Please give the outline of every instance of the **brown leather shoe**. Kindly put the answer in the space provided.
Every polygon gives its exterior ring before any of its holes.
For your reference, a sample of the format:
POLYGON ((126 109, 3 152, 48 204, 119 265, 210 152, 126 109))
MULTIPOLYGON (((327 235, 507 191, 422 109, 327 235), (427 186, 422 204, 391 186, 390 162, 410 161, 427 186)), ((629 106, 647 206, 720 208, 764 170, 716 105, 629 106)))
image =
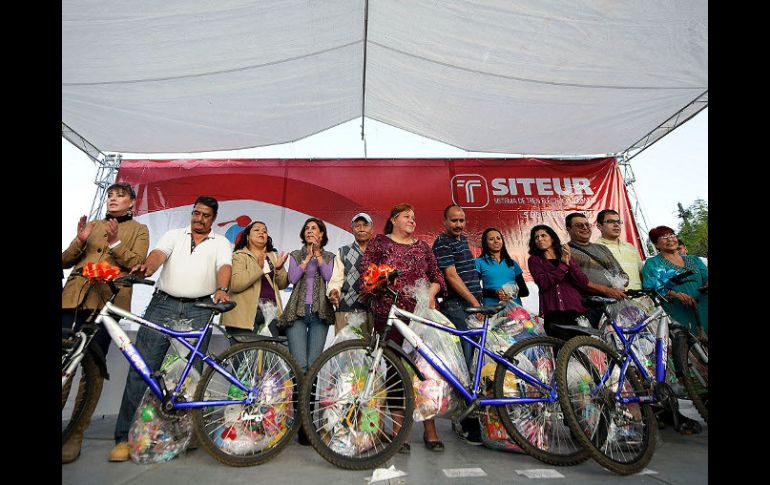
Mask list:
POLYGON ((110 454, 108 461, 113 462, 124 462, 130 459, 129 451, 129 447, 127 442, 122 442, 115 445, 110 454))

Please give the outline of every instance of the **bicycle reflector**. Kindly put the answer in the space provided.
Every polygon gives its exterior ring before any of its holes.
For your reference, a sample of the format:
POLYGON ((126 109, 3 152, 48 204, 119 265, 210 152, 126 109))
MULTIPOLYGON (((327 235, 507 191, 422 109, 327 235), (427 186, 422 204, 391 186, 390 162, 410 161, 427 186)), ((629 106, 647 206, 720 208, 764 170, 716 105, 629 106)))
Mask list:
POLYGON ((85 277, 93 280, 110 281, 116 278, 120 275, 120 268, 111 265, 105 261, 101 261, 97 263, 90 262, 82 267, 82 275, 85 277))
POLYGON ((387 275, 395 270, 395 268, 385 263, 378 265, 370 263, 363 276, 363 280, 364 286, 367 291, 373 291, 378 285, 387 280, 387 275))

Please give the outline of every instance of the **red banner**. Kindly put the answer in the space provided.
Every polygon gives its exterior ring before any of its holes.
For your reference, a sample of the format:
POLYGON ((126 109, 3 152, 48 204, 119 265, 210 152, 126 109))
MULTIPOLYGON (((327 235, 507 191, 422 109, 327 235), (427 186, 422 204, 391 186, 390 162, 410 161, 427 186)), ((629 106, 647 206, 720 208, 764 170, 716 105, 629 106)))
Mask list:
MULTIPOLYGON (((406 201, 414 206, 417 225, 416 236, 430 244, 443 229, 443 209, 453 202, 465 208, 466 231, 474 251, 480 254, 480 235, 488 227, 496 227, 503 234, 509 253, 527 270, 529 230, 536 224, 549 224, 566 241, 565 216, 572 212, 584 212, 592 223, 601 209, 611 208, 618 211, 624 223, 621 237, 640 248, 622 177, 614 158, 584 160, 496 159, 347 159, 325 160, 123 160, 117 179, 133 184, 137 194, 136 214, 149 226, 153 243, 168 229, 189 225, 189 210, 198 195, 214 196, 221 204, 214 228, 232 241, 239 231, 253 220, 265 221, 278 251, 290 251, 300 247, 299 233, 306 217, 318 217, 327 223, 329 240, 327 249, 332 250, 351 241, 350 220, 356 212, 367 212, 374 218, 375 232, 381 232, 393 205, 406 201)), ((595 227, 592 240, 601 236, 595 227)))

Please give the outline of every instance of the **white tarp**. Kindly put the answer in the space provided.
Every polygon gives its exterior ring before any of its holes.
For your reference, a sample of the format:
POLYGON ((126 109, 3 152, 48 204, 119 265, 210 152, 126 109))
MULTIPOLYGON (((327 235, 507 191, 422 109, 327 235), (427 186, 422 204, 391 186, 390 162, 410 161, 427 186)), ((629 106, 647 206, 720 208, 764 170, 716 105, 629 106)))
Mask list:
MULTIPOLYGON (((545 155, 611 154, 621 152, 708 89, 708 9, 706 0, 587 1, 583 0, 424 1, 370 0, 366 81, 366 117, 468 150, 545 155)), ((363 0, 286 0, 278 2, 169 0, 165 1, 64 0, 62 4, 62 121, 102 150, 120 152, 198 152, 262 146, 297 140, 362 115, 364 4, 363 0)))

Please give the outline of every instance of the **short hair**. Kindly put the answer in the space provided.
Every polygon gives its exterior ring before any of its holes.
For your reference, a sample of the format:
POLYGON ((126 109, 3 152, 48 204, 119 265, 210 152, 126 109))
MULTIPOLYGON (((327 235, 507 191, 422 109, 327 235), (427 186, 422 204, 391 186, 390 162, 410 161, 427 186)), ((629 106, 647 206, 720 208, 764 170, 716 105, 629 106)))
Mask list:
POLYGON ((545 230, 552 240, 552 246, 559 260, 562 256, 562 244, 560 238, 550 226, 546 225, 536 225, 531 229, 529 243, 529 254, 535 256, 543 256, 546 251, 539 249, 535 243, 535 233, 540 230, 545 230))
POLYGON ((649 231, 649 236, 650 240, 653 244, 653 245, 657 243, 657 241, 660 237, 670 233, 674 234, 676 232, 668 226, 657 226, 649 231))
POLYGON ((457 204, 453 204, 455 203, 448 205, 444 210, 443 214, 444 220, 447 220, 448 216, 448 213, 451 208, 456 207, 462 210, 463 210, 463 208, 457 204))
POLYGON ((392 234, 393 230, 393 224, 391 219, 401 213, 409 210, 414 211, 414 207, 408 203, 401 203, 394 206, 391 210, 390 215, 387 219, 385 224, 383 233, 387 235, 388 234, 392 234))
POLYGON ((111 190, 116 189, 124 190, 129 195, 130 199, 135 200, 136 195, 132 187, 129 183, 125 182, 115 182, 107 188, 106 194, 111 190))
POLYGON ((512 267, 514 263, 508 252, 506 247, 504 238, 502 236, 502 232, 495 228, 491 227, 484 230, 481 238, 482 256, 484 257, 491 258, 491 252, 488 245, 487 240, 487 235, 491 232, 497 232, 500 234, 502 241, 501 255, 501 259, 505 261, 508 267, 512 267))
POLYGON ((572 220, 577 217, 587 218, 587 217, 584 213, 574 212, 566 216, 565 223, 567 228, 571 228, 572 220))
MULTIPOLYGON (((254 225, 258 223, 264 225, 267 230, 267 225, 261 221, 253 221, 244 228, 236 237, 233 252, 243 248, 247 247, 248 241, 248 236, 250 232, 254 225)), ((273 247, 272 238, 268 235, 266 246, 266 252, 274 252, 277 250, 273 247)))
POLYGON ((619 216, 618 212, 612 209, 604 209, 597 214, 597 222, 601 224, 605 223, 604 222, 604 219, 607 214, 614 214, 619 216))
POLYGON ((321 247, 323 247, 328 243, 328 239, 326 227, 323 221, 319 219, 314 217, 309 217, 304 223, 300 232, 300 238, 303 244, 306 242, 304 237, 305 229, 310 222, 315 222, 323 234, 321 242, 321 247))
POLYGON ((218 203, 216 199, 212 197, 200 195, 195 201, 194 206, 200 203, 207 206, 213 210, 213 216, 216 217, 218 210, 218 203))

